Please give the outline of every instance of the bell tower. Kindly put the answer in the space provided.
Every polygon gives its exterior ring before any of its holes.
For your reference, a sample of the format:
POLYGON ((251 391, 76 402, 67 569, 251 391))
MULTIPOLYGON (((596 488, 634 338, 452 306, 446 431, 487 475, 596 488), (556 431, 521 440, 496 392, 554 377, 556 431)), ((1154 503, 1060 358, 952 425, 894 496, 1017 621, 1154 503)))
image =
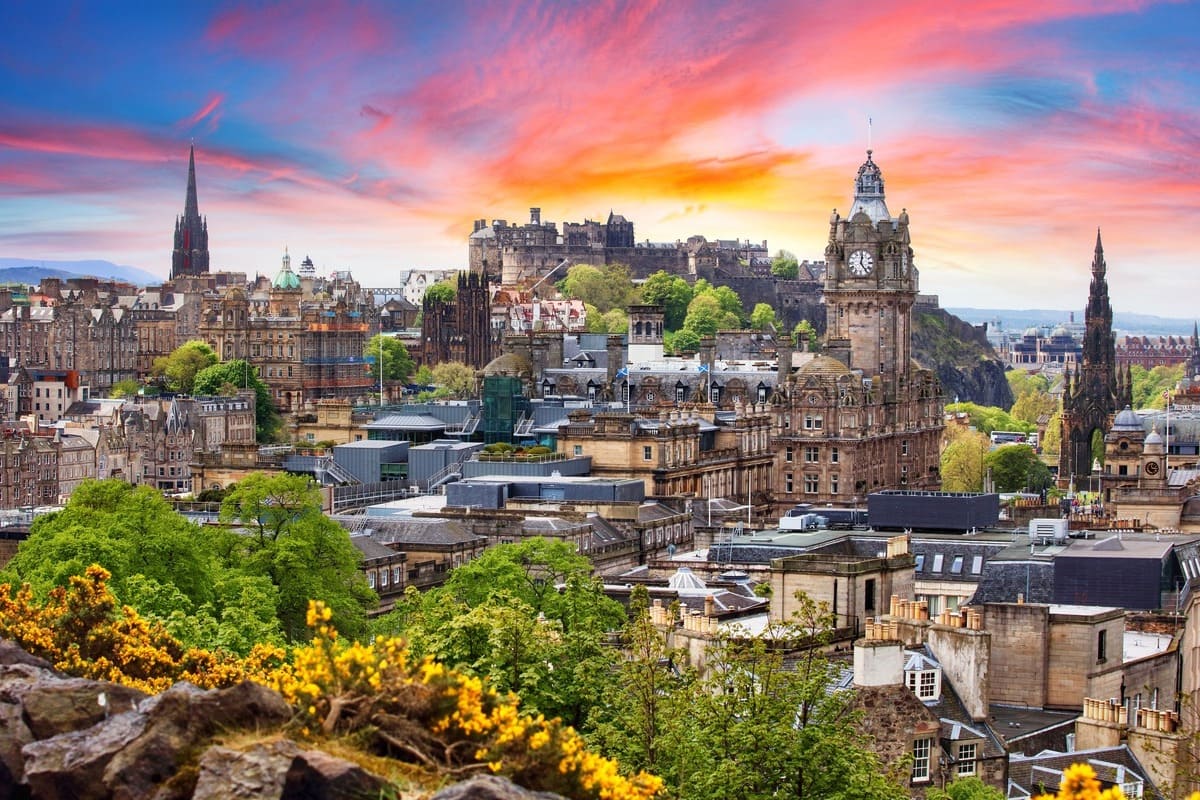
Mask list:
POLYGON ((885 397, 893 397, 910 372, 912 308, 918 291, 918 276, 910 244, 908 212, 904 211, 893 219, 886 206, 882 174, 868 149, 867 158, 857 172, 853 204, 846 218, 833 211, 826 251, 825 295, 827 308, 826 351, 866 377, 879 380, 885 397))

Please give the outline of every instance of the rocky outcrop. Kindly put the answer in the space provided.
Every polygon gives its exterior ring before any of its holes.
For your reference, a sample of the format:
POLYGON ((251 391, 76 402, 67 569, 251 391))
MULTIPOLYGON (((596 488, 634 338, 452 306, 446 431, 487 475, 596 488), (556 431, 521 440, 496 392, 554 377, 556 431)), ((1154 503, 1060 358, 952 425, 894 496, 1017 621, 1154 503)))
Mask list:
POLYGON ((914 310, 912 344, 914 357, 921 364, 935 371, 941 383, 946 402, 951 403, 956 400, 1009 409, 1014 401, 1005 373, 1005 366, 986 338, 984 331, 939 308, 919 308, 914 310))
MULTIPOLYGON (((353 800, 399 794, 389 781, 350 761, 290 740, 282 733, 293 712, 279 693, 249 681, 221 690, 203 690, 183 682, 154 697, 113 683, 66 677, 14 645, 0 640, 0 800, 225 800, 229 798, 267 798, 271 800, 353 800)), ((556 795, 531 792, 493 775, 446 787, 434 796, 439 800, 555 800, 556 795)))

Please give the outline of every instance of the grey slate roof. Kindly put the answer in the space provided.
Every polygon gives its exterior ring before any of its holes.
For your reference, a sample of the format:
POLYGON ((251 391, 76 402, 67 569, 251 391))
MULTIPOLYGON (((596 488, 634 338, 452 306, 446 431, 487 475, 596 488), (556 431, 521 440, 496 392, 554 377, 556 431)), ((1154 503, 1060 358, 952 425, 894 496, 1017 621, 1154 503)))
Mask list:
POLYGON ((1016 754, 1011 756, 1009 766, 1009 798, 1022 798, 1041 793, 1041 786, 1051 793, 1057 790, 1063 771, 1072 764, 1086 763, 1093 767, 1099 780, 1108 785, 1130 782, 1136 777, 1145 781, 1144 797, 1159 798, 1163 795, 1151 782, 1146 771, 1126 745, 1118 747, 1061 753, 1054 751, 1044 751, 1036 755, 1027 757, 1016 754))

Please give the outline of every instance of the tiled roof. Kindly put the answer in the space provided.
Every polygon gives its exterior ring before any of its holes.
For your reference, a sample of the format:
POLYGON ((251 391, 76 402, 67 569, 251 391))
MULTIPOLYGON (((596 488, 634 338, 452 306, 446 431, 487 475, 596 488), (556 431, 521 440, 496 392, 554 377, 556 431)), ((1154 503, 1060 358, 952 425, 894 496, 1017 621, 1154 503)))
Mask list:
POLYGON ((1086 763, 1093 767, 1099 780, 1106 785, 1129 783, 1139 780, 1144 781, 1144 797, 1156 798, 1163 797, 1147 776, 1147 772, 1127 746, 1065 753, 1047 751, 1028 757, 1015 754, 1010 757, 1009 768, 1009 798, 1023 798, 1046 791, 1053 792, 1057 790, 1063 771, 1073 764, 1086 763))

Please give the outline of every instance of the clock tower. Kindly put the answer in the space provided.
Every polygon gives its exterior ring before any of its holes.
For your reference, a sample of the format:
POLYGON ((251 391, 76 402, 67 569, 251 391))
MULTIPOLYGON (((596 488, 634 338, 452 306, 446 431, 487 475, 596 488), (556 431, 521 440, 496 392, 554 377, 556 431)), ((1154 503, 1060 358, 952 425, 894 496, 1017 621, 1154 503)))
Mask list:
POLYGON ((908 212, 893 218, 886 207, 882 174, 868 149, 867 158, 857 172, 853 204, 846 218, 833 211, 826 251, 825 301, 827 306, 826 351, 850 368, 878 381, 885 399, 895 397, 910 373, 912 308, 918 291, 918 277, 910 245, 908 212))

